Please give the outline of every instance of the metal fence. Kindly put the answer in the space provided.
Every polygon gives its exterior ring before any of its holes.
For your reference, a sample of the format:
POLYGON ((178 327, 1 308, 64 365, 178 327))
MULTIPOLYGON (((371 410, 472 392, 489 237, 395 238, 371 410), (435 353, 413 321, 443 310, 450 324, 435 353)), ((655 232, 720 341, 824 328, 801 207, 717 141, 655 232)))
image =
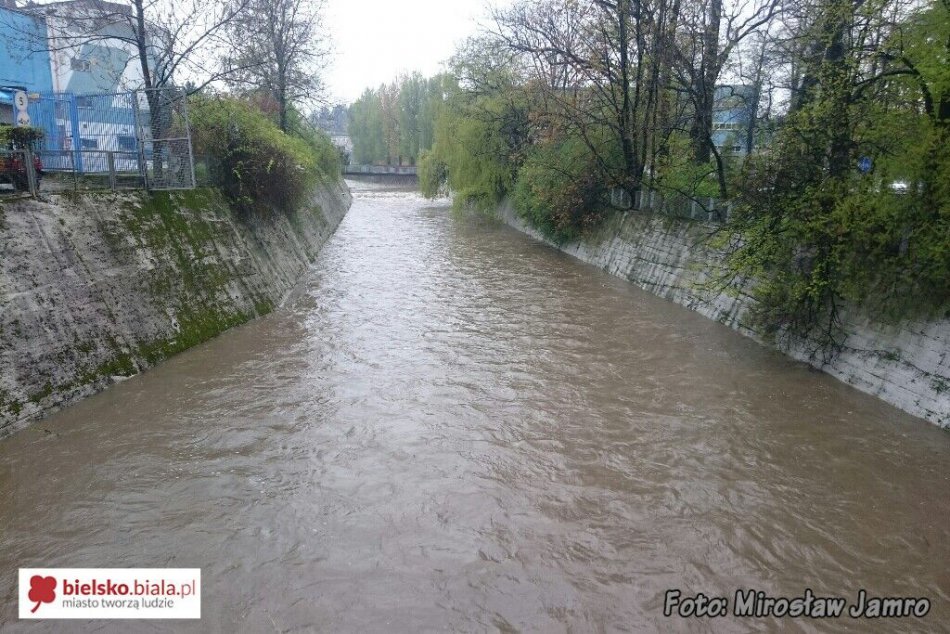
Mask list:
POLYGON ((143 189, 146 185, 140 166, 138 152, 87 150, 78 153, 70 151, 41 150, 36 153, 43 167, 39 182, 39 191, 54 193, 59 191, 143 189), (77 168, 76 161, 81 162, 81 168, 77 168))
POLYGON ((190 189, 195 187, 195 172, 187 107, 187 98, 184 92, 176 89, 158 89, 135 92, 136 108, 140 122, 144 170, 147 187, 151 189, 190 189))
POLYGON ((681 194, 646 189, 638 191, 634 200, 629 193, 620 188, 613 188, 610 192, 610 205, 616 208, 648 211, 681 218, 713 222, 728 222, 732 207, 732 202, 723 203, 716 198, 702 197, 691 197, 681 194))
POLYGON ((0 149, 0 194, 21 192, 28 193, 37 191, 39 171, 34 161, 34 155, 28 150, 14 150, 0 149))
MULTIPOLYGON (((34 188, 26 190, 34 194, 47 191, 143 188, 159 190, 194 188, 196 183, 189 124, 186 93, 176 87, 118 93, 83 95, 60 93, 31 95, 28 111, 32 126, 43 129, 44 137, 31 149, 37 159, 34 188)), ((5 177, 0 173, 0 186, 5 177)))
POLYGON ((366 165, 345 165, 343 169, 344 174, 349 175, 359 175, 363 174, 374 175, 417 175, 417 167, 413 166, 388 166, 366 165))

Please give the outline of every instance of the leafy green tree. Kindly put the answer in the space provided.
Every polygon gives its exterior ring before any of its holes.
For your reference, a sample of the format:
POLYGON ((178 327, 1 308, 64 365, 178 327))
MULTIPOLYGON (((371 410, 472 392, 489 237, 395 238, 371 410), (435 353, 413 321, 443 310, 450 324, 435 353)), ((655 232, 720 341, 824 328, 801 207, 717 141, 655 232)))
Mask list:
POLYGON ((737 272, 758 278, 759 320, 778 334, 818 337, 832 353, 839 342, 842 306, 862 304, 891 317, 940 314, 950 306, 950 193, 946 184, 950 173, 946 116, 941 116, 941 100, 946 98, 948 15, 946 3, 934 4, 895 23, 884 22, 881 4, 826 0, 814 25, 799 94, 770 154, 751 165, 733 228, 743 236, 731 258, 737 272), (859 157, 870 158, 875 168, 867 175, 855 168, 859 157))
MULTIPOLYGON (((446 185, 456 196, 458 202, 488 208, 497 204, 513 187, 520 154, 523 150, 517 133, 512 134, 512 129, 526 124, 526 112, 496 97, 470 99, 463 93, 456 93, 443 110, 436 122, 434 146, 431 153, 426 155, 422 167, 427 174, 438 174, 444 176, 446 185)), ((443 183, 426 183, 426 193, 431 195, 436 189, 432 187, 443 183)))
POLYGON ((354 144, 354 158, 357 163, 379 163, 392 164, 399 161, 411 164, 417 163, 423 150, 431 149, 434 141, 435 120, 445 99, 452 79, 446 75, 440 75, 427 79, 418 73, 413 73, 390 84, 367 90, 350 108, 349 119, 350 136, 354 144))
POLYGON ((353 146, 353 159, 356 164, 371 164, 385 160, 386 156, 383 131, 382 108, 378 94, 373 89, 367 89, 359 99, 349 109, 349 131, 353 146))

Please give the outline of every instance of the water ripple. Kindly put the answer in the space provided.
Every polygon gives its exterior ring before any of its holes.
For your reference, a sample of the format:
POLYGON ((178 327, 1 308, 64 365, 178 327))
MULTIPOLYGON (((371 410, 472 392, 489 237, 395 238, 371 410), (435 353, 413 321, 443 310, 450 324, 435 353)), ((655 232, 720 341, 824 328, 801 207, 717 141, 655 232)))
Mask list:
POLYGON ((202 567, 204 620, 200 623, 76 624, 81 631, 670 631, 938 631, 950 621, 950 436, 678 307, 638 290, 484 218, 454 214, 444 202, 427 202, 410 193, 365 186, 292 304, 42 422, 52 436, 27 430, 0 445, 0 630, 26 631, 15 619, 14 569, 21 566, 202 567), (738 587, 779 594, 798 596, 808 587, 821 594, 927 595, 935 605, 925 621, 670 621, 661 616, 666 588, 731 597, 738 587))

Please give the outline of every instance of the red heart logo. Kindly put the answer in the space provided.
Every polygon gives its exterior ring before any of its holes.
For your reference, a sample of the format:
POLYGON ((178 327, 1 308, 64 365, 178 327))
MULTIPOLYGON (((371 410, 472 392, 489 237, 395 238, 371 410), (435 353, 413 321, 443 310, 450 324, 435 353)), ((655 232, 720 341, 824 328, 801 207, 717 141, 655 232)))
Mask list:
POLYGON ((37 602, 30 613, 35 613, 42 603, 50 603, 54 601, 56 597, 55 590, 57 581, 53 576, 43 577, 39 575, 34 575, 30 581, 31 588, 28 594, 29 601, 37 602))

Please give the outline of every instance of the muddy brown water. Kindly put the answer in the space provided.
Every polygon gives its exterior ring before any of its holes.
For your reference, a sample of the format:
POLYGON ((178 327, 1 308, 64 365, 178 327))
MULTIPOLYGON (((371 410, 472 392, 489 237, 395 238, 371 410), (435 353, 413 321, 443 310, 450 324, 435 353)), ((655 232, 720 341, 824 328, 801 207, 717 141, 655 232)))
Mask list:
POLYGON ((492 221, 450 213, 448 206, 377 186, 357 186, 354 205, 287 306, 0 441, 0 631, 374 632, 457 631, 946 631, 950 622, 950 434, 790 360, 690 311, 652 296, 492 221), (18 567, 201 567, 204 618, 199 622, 17 622, 15 576, 18 567), (669 588, 731 598, 738 587, 794 598, 806 590, 853 599, 862 587, 875 595, 929 597, 933 607, 923 620, 687 619, 662 617, 664 593, 669 588))

